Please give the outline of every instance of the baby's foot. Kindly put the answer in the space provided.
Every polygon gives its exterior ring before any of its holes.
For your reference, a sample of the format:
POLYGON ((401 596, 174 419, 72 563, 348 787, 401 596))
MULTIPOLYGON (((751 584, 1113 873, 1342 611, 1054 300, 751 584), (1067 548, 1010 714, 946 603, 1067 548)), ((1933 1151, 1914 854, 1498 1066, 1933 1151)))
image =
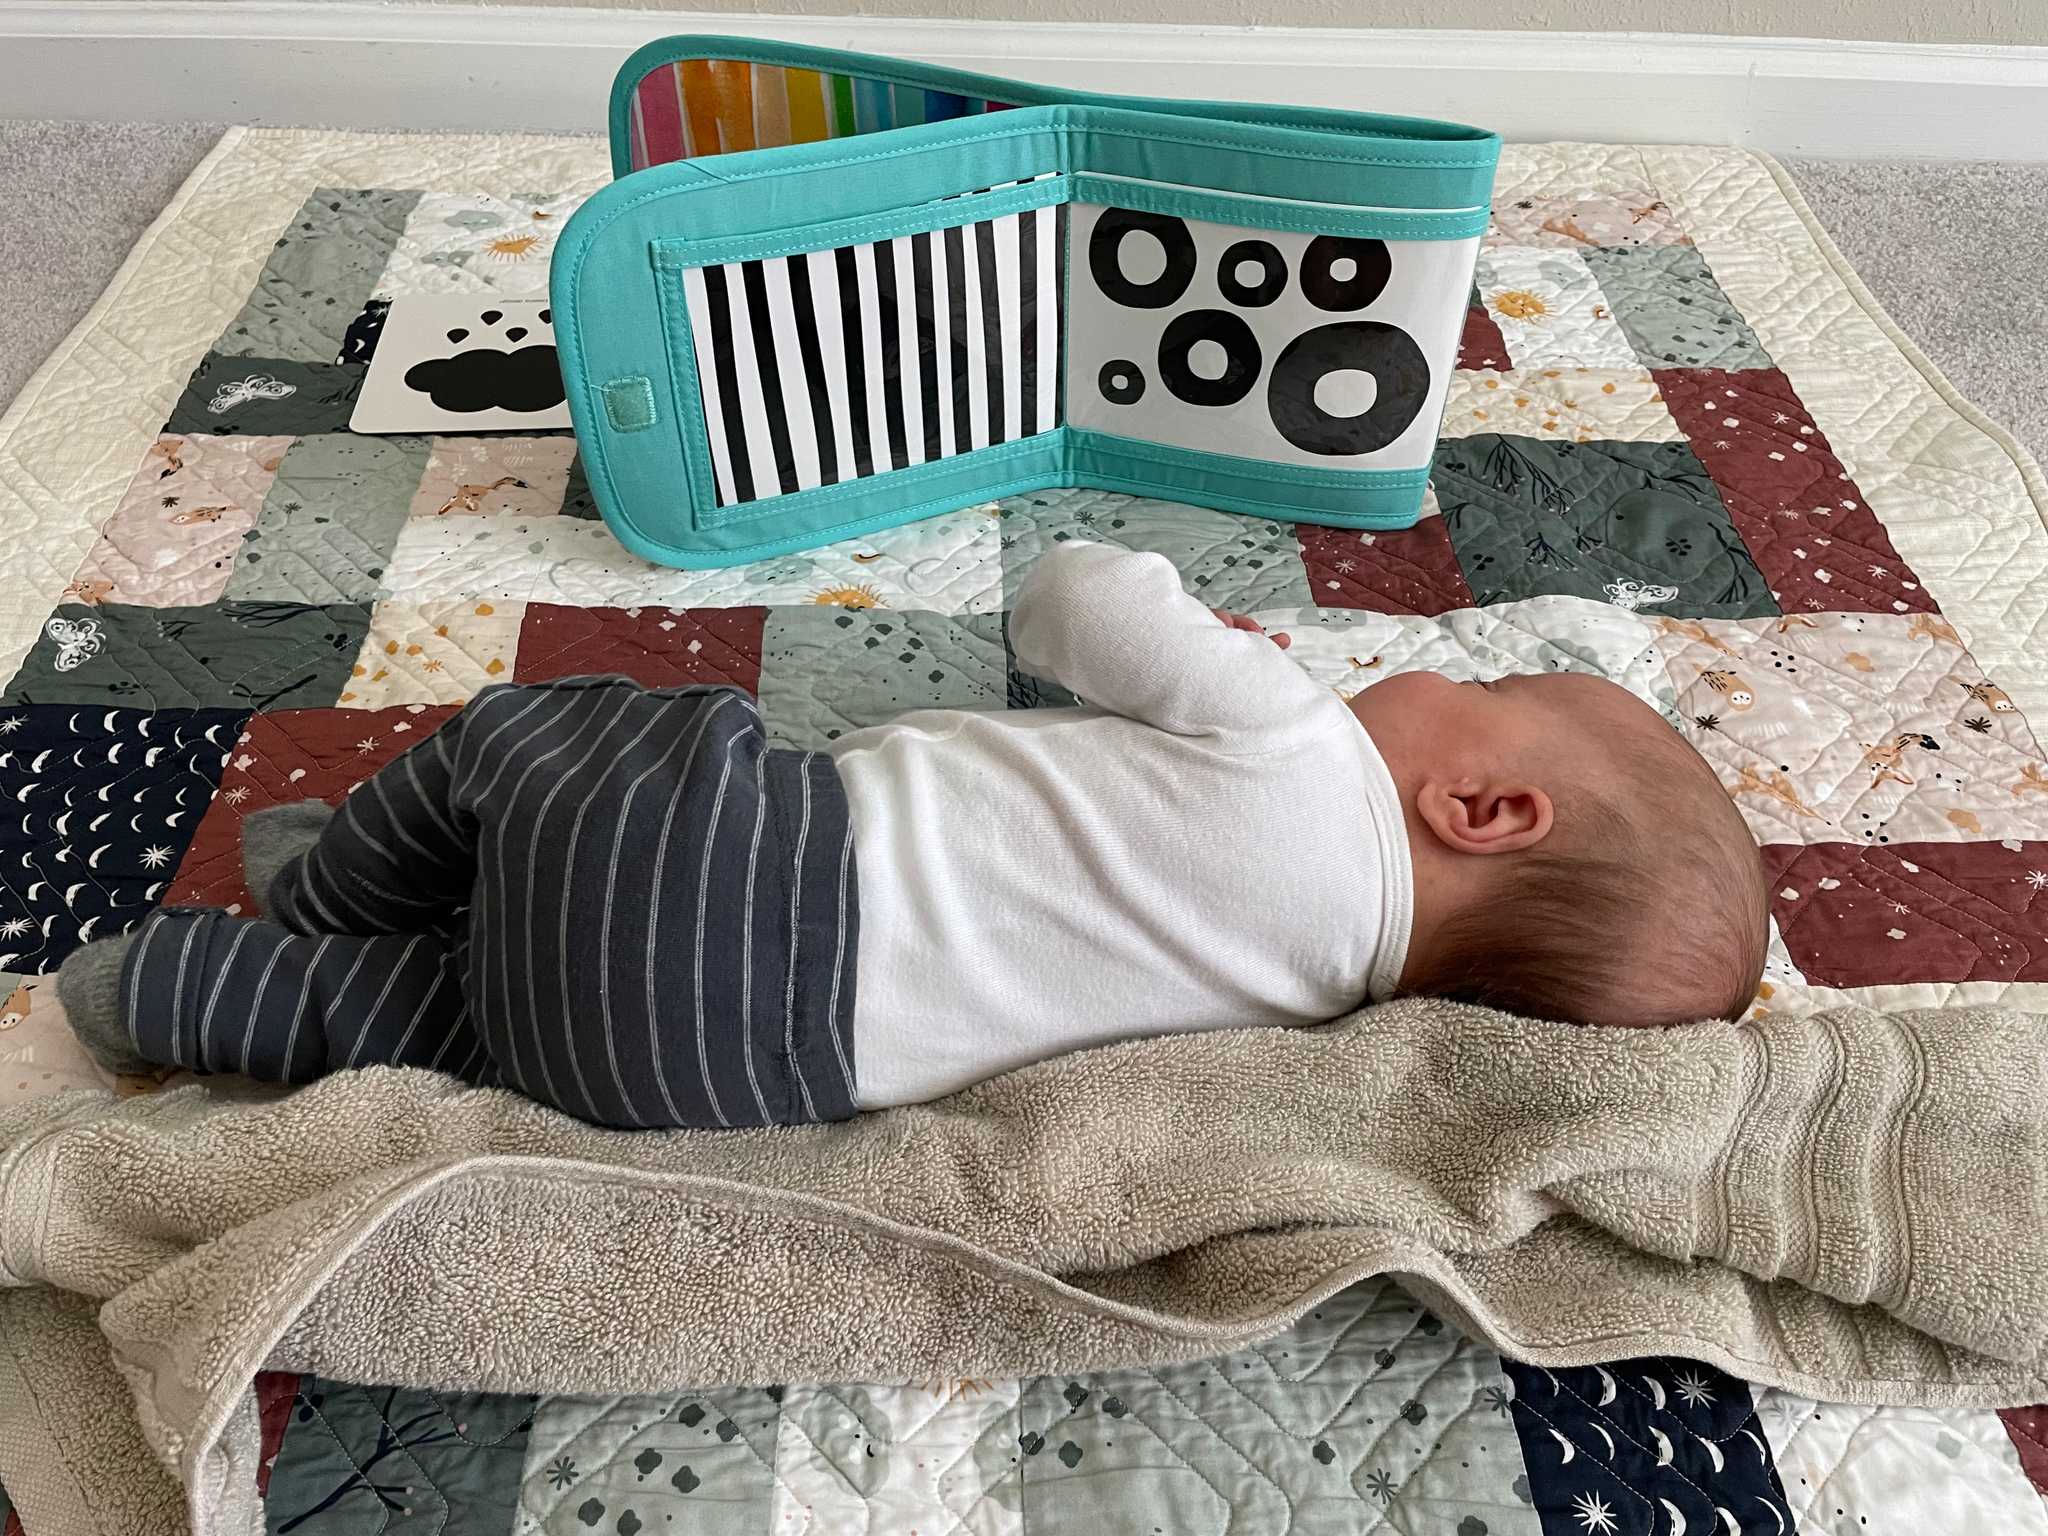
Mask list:
POLYGON ((122 1008, 121 981, 124 962, 135 937, 130 933, 86 944, 64 959, 57 976, 57 994, 76 1037, 103 1067, 116 1074, 148 1073, 153 1067, 135 1053, 122 1008))
POLYGON ((321 800, 309 800, 260 810, 247 815, 242 822, 242 856, 247 887, 262 911, 269 911, 268 894, 275 879, 294 858, 314 847, 335 809, 321 800))

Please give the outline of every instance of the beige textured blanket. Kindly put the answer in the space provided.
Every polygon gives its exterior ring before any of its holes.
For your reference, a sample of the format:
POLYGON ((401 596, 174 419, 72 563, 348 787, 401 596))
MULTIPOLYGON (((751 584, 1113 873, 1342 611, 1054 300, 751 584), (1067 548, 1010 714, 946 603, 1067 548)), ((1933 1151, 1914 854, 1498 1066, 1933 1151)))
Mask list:
POLYGON ((1510 1354, 1557 1365, 1668 1351, 1825 1399, 1998 1406, 2042 1398, 2048 1310, 2048 1018, 1983 1009, 1825 1015, 1663 1032, 1572 1029, 1413 1001, 1313 1030, 1237 1032, 1137 1042, 1024 1069, 937 1104, 801 1131, 637 1135, 596 1130, 510 1096, 389 1068, 341 1075, 285 1098, 196 1089, 126 1102, 87 1092, 18 1106, 0 1122, 0 1282, 0 1391, 0 1475, 34 1531, 111 1529, 85 1512, 134 1511, 137 1528, 165 1529, 182 1500, 197 1531, 259 1531, 251 1376, 265 1365, 432 1388, 623 1393, 705 1384, 1067 1372, 1210 1355, 1271 1334, 1360 1276, 1392 1272, 1454 1321, 1510 1354), (172 1477, 108 1456, 106 1439, 138 1428, 172 1477))

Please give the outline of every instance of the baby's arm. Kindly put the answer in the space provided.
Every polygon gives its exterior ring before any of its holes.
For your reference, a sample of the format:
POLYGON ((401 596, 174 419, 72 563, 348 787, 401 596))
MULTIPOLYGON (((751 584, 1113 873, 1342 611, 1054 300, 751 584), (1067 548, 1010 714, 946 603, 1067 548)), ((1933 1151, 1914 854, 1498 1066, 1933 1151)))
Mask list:
POLYGON ((1320 688, 1265 635, 1230 625, 1182 588, 1177 570, 1165 557, 1072 540, 1042 556, 1025 581, 1010 615, 1010 639, 1020 665, 1035 674, 1053 679, 1092 705, 1180 735, 1242 736, 1296 723, 1310 705, 1327 706, 1334 696, 1320 688))

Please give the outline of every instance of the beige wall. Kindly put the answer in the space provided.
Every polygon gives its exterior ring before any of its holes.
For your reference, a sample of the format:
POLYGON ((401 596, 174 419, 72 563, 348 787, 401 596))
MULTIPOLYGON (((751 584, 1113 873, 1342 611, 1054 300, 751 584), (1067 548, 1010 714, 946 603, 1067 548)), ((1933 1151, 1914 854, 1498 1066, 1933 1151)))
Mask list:
POLYGON ((1068 22, 1101 22, 1526 30, 1711 32, 1739 36, 1815 37, 1905 42, 2048 45, 2048 0, 1696 0, 1675 5, 1671 0, 550 0, 559 4, 679 11, 1068 22))

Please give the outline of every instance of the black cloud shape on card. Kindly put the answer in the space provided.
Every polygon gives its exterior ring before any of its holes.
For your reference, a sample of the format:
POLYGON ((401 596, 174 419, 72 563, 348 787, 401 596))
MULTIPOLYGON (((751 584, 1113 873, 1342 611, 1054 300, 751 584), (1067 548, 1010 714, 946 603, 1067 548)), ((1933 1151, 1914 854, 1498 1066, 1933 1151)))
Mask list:
POLYGON ((408 369, 403 380, 409 388, 427 395, 437 408, 457 414, 496 409, 518 412, 539 412, 562 404, 565 399, 556 346, 550 345, 524 347, 510 353, 489 349, 472 349, 447 358, 425 360, 408 369))

